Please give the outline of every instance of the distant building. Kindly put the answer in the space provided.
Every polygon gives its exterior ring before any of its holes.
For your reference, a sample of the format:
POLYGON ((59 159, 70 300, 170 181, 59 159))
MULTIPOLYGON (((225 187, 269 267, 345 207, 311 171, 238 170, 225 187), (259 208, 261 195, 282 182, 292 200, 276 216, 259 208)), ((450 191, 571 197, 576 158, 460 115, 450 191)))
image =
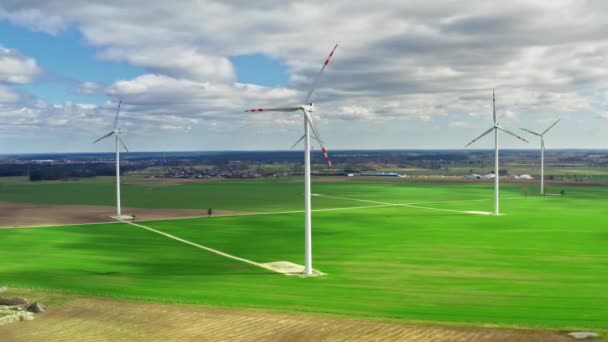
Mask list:
POLYGON ((383 177, 406 177, 406 175, 402 175, 398 173, 385 173, 381 172, 383 173, 361 173, 361 176, 366 176, 383 177))

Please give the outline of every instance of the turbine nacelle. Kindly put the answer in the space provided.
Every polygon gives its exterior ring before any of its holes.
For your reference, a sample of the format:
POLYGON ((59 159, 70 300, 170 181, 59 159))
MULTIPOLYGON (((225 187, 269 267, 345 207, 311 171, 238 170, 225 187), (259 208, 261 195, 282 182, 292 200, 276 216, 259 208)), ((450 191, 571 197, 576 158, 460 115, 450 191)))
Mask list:
POLYGON ((119 142, 128 153, 128 149, 120 136, 123 134, 121 128, 117 127, 120 110, 120 107, 122 102, 122 98, 121 98, 118 104, 118 108, 116 114, 116 116, 114 122, 114 126, 113 130, 98 139, 94 142, 94 144, 100 141, 115 135, 117 141, 117 145, 119 142))
POLYGON ((315 108, 314 103, 310 103, 306 105, 302 105, 300 108, 305 111, 308 112, 314 112, 315 110, 315 108))

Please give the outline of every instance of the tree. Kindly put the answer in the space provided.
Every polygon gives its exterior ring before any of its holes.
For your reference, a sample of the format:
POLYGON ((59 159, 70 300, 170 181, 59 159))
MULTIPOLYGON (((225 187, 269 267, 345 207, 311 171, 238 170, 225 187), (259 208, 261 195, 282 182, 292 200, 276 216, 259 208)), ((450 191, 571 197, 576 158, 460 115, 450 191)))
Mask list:
POLYGON ((213 209, 211 208, 210 207, 207 211, 208 213, 208 217, 211 217, 213 213, 213 209))

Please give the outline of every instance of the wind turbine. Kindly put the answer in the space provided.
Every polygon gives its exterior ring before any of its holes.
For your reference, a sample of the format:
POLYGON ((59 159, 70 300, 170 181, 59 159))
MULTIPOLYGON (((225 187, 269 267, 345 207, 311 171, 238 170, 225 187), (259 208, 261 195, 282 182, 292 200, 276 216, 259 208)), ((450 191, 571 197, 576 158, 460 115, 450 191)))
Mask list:
POLYGON ((497 122, 496 112, 495 105, 495 92, 493 89, 493 119, 494 125, 478 137, 466 145, 465 148, 471 145, 485 136, 494 131, 495 151, 495 202, 494 215, 499 215, 499 155, 498 132, 499 130, 504 132, 512 136, 525 142, 529 142, 527 140, 504 128, 497 122))
MULTIPOLYGON (((264 112, 268 111, 283 112, 289 112, 302 111, 304 122, 304 135, 302 139, 304 142, 305 176, 305 268, 304 273, 311 276, 313 272, 312 263, 312 243, 311 220, 311 171, 310 154, 311 148, 310 131, 323 147, 323 144, 311 114, 315 109, 314 105, 310 100, 315 89, 318 85, 321 77, 336 49, 338 45, 336 44, 327 58, 313 82, 307 93, 302 105, 285 107, 267 108, 262 108, 246 110, 245 112, 264 112)), ((326 154, 324 146, 322 151, 326 154)))
POLYGON ((120 219, 127 218, 122 216, 121 209, 120 175, 120 146, 121 144, 127 153, 129 151, 120 136, 122 133, 121 129, 117 127, 118 121, 122 100, 120 97, 119 101, 114 122, 114 126, 113 130, 95 141, 94 144, 113 135, 114 135, 115 139, 116 163, 116 218, 120 219))
POLYGON ((543 196, 545 194, 544 187, 544 156, 545 150, 544 135, 556 125, 560 120, 558 119, 544 131, 541 133, 537 133, 533 131, 524 128, 520 128, 523 130, 536 136, 540 137, 541 143, 541 181, 540 192, 543 196))

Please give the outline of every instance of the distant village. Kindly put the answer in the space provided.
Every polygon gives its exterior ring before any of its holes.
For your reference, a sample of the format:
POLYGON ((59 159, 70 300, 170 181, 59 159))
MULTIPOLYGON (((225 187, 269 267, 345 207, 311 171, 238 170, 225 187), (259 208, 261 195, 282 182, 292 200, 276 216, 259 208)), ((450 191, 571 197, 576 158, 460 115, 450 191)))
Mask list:
MULTIPOLYGON (((126 152, 121 160, 121 174, 137 174, 146 178, 196 179, 224 178, 229 179, 251 179, 302 175, 304 171, 300 151, 238 151, 230 152, 126 152)), ((313 174, 321 176, 404 178, 442 178, 474 180, 489 180, 495 177, 492 160, 492 151, 369 151, 333 151, 334 169, 330 169, 320 153, 313 155, 313 174)), ((32 181, 73 179, 100 176, 113 176, 115 172, 114 157, 112 153, 54 154, 0 156, 0 177, 25 176, 32 181)), ((547 156, 549 164, 562 169, 604 167, 608 165, 608 151, 552 151, 547 156)), ((534 180, 538 175, 526 173, 530 167, 517 171, 523 165, 535 165, 538 158, 538 151, 516 150, 504 150, 504 167, 498 171, 499 177, 520 180, 534 180), (517 161, 517 166, 510 165, 509 161, 517 161)), ((547 175, 549 180, 589 181, 589 176, 583 177, 565 172, 561 176, 547 175)))

